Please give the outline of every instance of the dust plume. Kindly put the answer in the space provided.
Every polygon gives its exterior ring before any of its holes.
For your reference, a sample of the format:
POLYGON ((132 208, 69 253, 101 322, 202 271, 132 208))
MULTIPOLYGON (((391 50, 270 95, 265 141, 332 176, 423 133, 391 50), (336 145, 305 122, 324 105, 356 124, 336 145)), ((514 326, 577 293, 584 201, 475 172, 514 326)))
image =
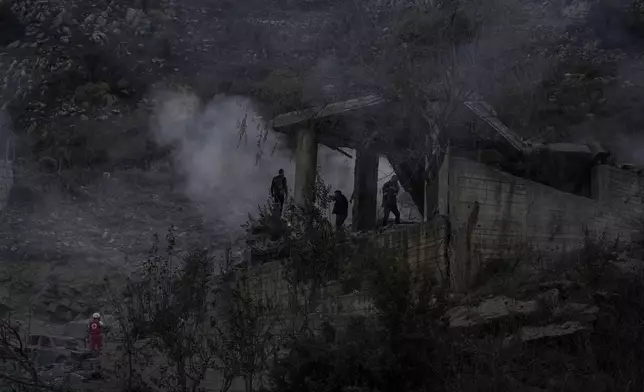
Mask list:
MULTIPOLYGON (((158 143, 175 146, 174 158, 177 169, 184 178, 184 192, 192 200, 203 206, 204 217, 224 223, 230 233, 237 231, 247 219, 249 213, 254 214, 258 206, 266 203, 269 196, 270 181, 280 168, 284 169, 292 196, 295 173, 294 154, 288 147, 284 136, 271 130, 256 112, 252 101, 242 97, 218 97, 207 103, 201 102, 197 96, 189 93, 163 92, 156 95, 157 106, 151 127, 158 143)), ((339 188, 349 199, 353 192, 354 180, 355 150, 345 149, 350 157, 320 144, 318 148, 318 168, 321 179, 332 191, 339 188)), ((380 157, 378 189, 393 175, 393 169, 385 157, 380 157)), ((350 212, 348 222, 352 221, 350 212)), ((331 219, 331 208, 328 212, 331 219)))
POLYGON ((184 176, 185 192, 188 197, 203 206, 203 216, 225 223, 230 231, 236 231, 248 219, 248 213, 256 213, 258 205, 264 205, 268 199, 271 179, 281 167, 285 170, 288 183, 293 184, 294 174, 290 151, 286 149, 284 140, 278 135, 266 130, 266 125, 254 109, 251 101, 242 97, 217 97, 210 102, 204 103, 195 95, 187 93, 161 92, 156 97, 157 106, 151 125, 158 144, 176 146, 174 158, 177 170, 184 176))

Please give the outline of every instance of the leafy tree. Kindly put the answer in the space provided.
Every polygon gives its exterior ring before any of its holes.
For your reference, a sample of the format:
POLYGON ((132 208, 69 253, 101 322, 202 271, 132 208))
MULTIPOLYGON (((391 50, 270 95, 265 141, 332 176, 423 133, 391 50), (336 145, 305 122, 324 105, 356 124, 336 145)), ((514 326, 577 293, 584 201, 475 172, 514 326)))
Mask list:
POLYGON ((136 313, 130 308, 128 308, 129 301, 123 301, 122 293, 115 288, 113 282, 106 278, 105 283, 105 289, 108 294, 109 305, 115 317, 116 323, 114 333, 118 342, 114 356, 114 365, 111 376, 120 382, 124 391, 129 392, 140 390, 146 387, 146 383, 141 372, 142 368, 150 364, 152 354, 149 349, 147 341, 140 336, 140 332, 137 325, 136 313))
POLYGON ((33 388, 54 389, 41 381, 37 369, 28 352, 27 347, 21 336, 19 326, 9 319, 0 319, 0 388, 10 390, 26 390, 33 388))
POLYGON ((213 271, 213 262, 203 250, 193 250, 181 256, 175 254, 176 244, 172 229, 166 235, 167 246, 164 254, 160 254, 158 235, 155 240, 148 259, 143 265, 138 277, 129 281, 125 293, 127 318, 132 321, 133 334, 149 339, 151 347, 161 353, 168 364, 174 371, 170 372, 167 365, 161 364, 161 377, 155 383, 169 390, 185 392, 197 390, 208 368, 212 366, 214 356, 211 349, 213 337, 209 321, 211 291, 209 286, 213 271))
POLYGON ((349 258, 341 276, 342 280, 367 293, 375 304, 374 315, 353 317, 344 328, 336 330, 330 326, 323 333, 297 335, 287 342, 287 355, 281 358, 271 372, 271 389, 277 391, 378 391, 393 390, 414 391, 432 389, 441 386, 445 376, 448 360, 439 354, 449 342, 438 339, 439 320, 444 311, 440 304, 441 293, 422 271, 414 271, 401 255, 400 249, 382 247, 366 238, 355 244, 357 248, 349 258))
POLYGON ((339 276, 340 267, 351 254, 352 247, 344 231, 335 229, 327 216, 327 211, 330 200, 330 190, 318 176, 316 180, 316 192, 314 204, 310 206, 299 206, 291 200, 285 207, 283 217, 276 219, 272 206, 260 208, 259 217, 255 224, 274 234, 274 246, 279 247, 285 279, 289 289, 289 310, 297 314, 302 323, 292 328, 300 332, 310 329, 309 315, 314 313, 321 289, 339 276))
POLYGON ((230 282, 225 279, 220 284, 217 297, 218 310, 211 321, 217 337, 213 346, 218 362, 217 368, 223 373, 223 381, 220 390, 224 392, 229 390, 235 378, 240 377, 244 378, 246 391, 251 392, 255 390, 254 380, 269 368, 270 361, 274 356, 278 347, 278 307, 274 300, 265 295, 260 294, 252 287, 247 269, 233 272, 234 283, 230 286, 230 282))

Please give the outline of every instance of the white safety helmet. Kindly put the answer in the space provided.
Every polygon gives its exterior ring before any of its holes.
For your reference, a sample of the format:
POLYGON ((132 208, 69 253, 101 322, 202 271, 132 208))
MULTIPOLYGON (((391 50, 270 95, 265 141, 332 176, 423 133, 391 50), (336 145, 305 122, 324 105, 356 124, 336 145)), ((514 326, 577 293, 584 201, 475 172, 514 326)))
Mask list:
POLYGON ((100 314, 98 313, 94 313, 92 317, 94 318, 92 319, 98 319, 100 318, 100 314))

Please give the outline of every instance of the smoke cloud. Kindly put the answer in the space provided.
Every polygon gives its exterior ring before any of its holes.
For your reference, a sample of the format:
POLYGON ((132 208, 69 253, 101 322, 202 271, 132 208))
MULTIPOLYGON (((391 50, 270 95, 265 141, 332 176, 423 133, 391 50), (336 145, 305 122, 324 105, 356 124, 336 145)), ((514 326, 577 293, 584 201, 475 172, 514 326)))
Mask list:
POLYGON ((218 97, 204 105, 195 94, 164 92, 156 96, 157 105, 152 130, 159 144, 176 146, 174 157, 177 170, 183 175, 186 196, 203 206, 204 217, 222 221, 234 232, 248 219, 248 213, 256 213, 258 205, 264 205, 268 199, 271 178, 282 168, 286 171, 287 179, 292 184, 294 176, 291 155, 280 135, 266 131, 266 125, 255 110, 252 101, 242 97, 218 97))
MULTIPOLYGON (((284 136, 266 128, 266 124, 256 111, 252 101, 243 97, 218 97, 205 104, 195 95, 188 93, 163 92, 156 95, 157 104, 151 128, 159 144, 176 146, 174 157, 176 168, 184 178, 184 194, 203 207, 203 213, 206 218, 224 222, 231 232, 237 232, 250 214, 256 213, 258 205, 263 205, 268 201, 270 182, 280 169, 284 169, 290 188, 293 188, 295 173, 294 153, 287 148, 284 136)), ((318 146, 318 167, 321 178, 332 190, 339 189, 349 198, 353 192, 354 170, 354 160, 323 145, 318 146)), ((379 184, 380 188, 393 174, 393 170, 387 159, 382 157, 379 166, 379 184)), ((355 156, 353 150, 346 150, 350 155, 355 156)))

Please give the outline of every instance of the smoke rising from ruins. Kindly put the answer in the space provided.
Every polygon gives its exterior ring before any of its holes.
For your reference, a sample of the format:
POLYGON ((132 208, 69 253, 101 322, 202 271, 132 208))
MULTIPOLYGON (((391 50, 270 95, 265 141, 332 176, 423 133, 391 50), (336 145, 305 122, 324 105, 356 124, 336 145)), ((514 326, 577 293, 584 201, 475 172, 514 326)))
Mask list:
POLYGON ((152 129, 159 143, 176 146, 174 157, 176 168, 185 178, 185 192, 188 197, 202 205, 206 216, 224 221, 232 231, 238 228, 246 221, 249 212, 254 212, 268 200, 270 181, 280 168, 285 168, 289 182, 293 182, 293 171, 288 169, 292 166, 290 154, 284 147, 278 135, 267 133, 265 125, 249 100, 239 97, 219 97, 208 103, 202 103, 197 96, 191 94, 163 92, 156 97, 158 104, 152 125, 152 129))
MULTIPOLYGON (((254 105, 249 99, 241 97, 219 97, 207 103, 201 102, 197 96, 187 93, 163 92, 156 95, 157 106, 151 128, 159 144, 176 146, 174 157, 176 168, 185 179, 185 192, 188 197, 204 207, 204 213, 208 218, 222 220, 233 231, 246 221, 249 213, 256 213, 258 205, 264 205, 268 201, 270 182, 280 168, 284 169, 292 195, 295 173, 293 154, 287 147, 283 135, 266 129, 266 125, 254 109, 254 105)), ((318 156, 320 174, 325 184, 333 189, 341 189, 349 198, 353 189, 353 160, 320 144, 318 156)), ((392 174, 392 170, 385 159, 381 159, 381 184, 392 174)))

